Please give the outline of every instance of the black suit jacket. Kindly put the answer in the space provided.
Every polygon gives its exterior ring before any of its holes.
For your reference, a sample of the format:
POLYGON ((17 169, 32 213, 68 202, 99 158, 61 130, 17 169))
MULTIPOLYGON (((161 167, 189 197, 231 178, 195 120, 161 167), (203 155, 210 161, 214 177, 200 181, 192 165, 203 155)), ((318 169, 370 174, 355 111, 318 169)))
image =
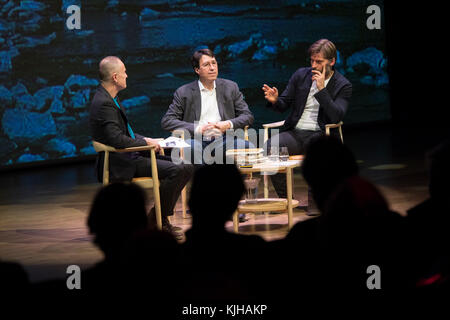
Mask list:
MULTIPOLYGON (((128 121, 124 109, 116 97, 121 109, 117 108, 111 96, 101 84, 97 90, 91 103, 89 123, 92 138, 96 141, 117 148, 125 148, 130 147, 145 146, 146 142, 143 136, 135 133, 135 139, 131 138, 127 126, 128 121)), ((110 181, 117 181, 130 180, 134 177, 138 163, 139 154, 133 153, 110 153, 110 181)), ((98 155, 96 164, 97 170, 98 180, 102 182, 104 154, 103 152, 98 155)))
MULTIPOLYGON (((347 110, 350 98, 352 94, 352 84, 341 74, 335 70, 326 87, 318 92, 314 96, 319 103, 318 124, 323 132, 325 129, 325 124, 336 123, 342 121, 347 110)), ((277 111, 282 112, 292 107, 290 115, 286 119, 282 130, 290 130, 295 128, 303 113, 312 83, 312 67, 298 69, 291 77, 286 88, 280 96, 275 104, 268 103, 267 107, 271 108, 277 111)))

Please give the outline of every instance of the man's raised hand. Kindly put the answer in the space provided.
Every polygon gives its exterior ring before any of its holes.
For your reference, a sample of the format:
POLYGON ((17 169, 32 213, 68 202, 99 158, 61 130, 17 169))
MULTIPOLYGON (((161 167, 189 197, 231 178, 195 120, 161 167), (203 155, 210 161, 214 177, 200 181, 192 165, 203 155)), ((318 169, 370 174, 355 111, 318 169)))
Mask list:
POLYGON ((262 88, 263 92, 264 90, 265 99, 273 104, 277 102, 278 96, 278 91, 276 87, 271 88, 266 84, 264 84, 262 88))
POLYGON ((312 77, 312 81, 316 81, 316 85, 318 90, 322 90, 325 86, 325 79, 326 71, 326 67, 324 64, 322 71, 322 72, 312 69, 313 76, 312 77))

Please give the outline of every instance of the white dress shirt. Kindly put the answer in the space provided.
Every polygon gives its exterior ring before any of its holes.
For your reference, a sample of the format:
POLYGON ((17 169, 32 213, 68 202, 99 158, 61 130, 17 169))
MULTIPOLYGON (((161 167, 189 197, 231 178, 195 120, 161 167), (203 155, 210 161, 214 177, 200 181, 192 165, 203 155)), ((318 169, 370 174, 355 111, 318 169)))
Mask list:
MULTIPOLYGON (((212 90, 206 89, 200 80, 198 81, 201 97, 201 113, 199 121, 199 125, 197 126, 196 131, 198 132, 201 127, 202 126, 210 122, 214 123, 222 120, 220 114, 218 107, 216 93, 216 84, 214 80, 214 86, 212 90)), ((230 123, 231 128, 233 128, 233 124, 231 121, 227 121, 230 123)))

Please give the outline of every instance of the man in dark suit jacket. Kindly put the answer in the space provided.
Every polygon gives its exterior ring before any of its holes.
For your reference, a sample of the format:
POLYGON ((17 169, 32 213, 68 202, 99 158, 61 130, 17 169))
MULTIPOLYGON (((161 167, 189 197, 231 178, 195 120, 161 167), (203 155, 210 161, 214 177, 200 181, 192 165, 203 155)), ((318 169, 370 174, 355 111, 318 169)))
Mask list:
MULTIPOLYGON (((99 65, 99 73, 101 82, 93 99, 91 105, 89 122, 92 136, 95 141, 117 148, 123 148, 150 145, 155 147, 157 152, 160 147, 156 140, 134 133, 129 123, 124 110, 117 97, 118 92, 126 88, 126 82, 127 76, 125 66, 121 60, 116 57, 110 56, 103 59, 99 65)), ((173 214, 173 210, 181 191, 192 175, 193 171, 192 165, 181 164, 176 166, 169 157, 157 156, 158 177, 162 180, 160 184, 160 192, 163 223, 163 230, 173 232, 174 228, 166 218, 173 214)), ((148 154, 134 153, 111 153, 110 158, 110 181, 125 181, 130 180, 134 177, 151 176, 151 166, 148 154)), ((97 169, 99 181, 102 180, 104 154, 100 154, 97 158, 97 169)), ((154 208, 150 212, 152 216, 150 222, 153 222, 154 208)))
MULTIPOLYGON (((337 57, 337 51, 335 45, 327 39, 321 39, 312 44, 309 49, 311 67, 298 69, 291 77, 284 92, 279 96, 277 88, 264 84, 263 89, 268 107, 280 112, 291 108, 290 114, 286 120, 278 136, 279 142, 279 147, 287 147, 290 154, 302 154, 311 140, 324 134, 325 124, 341 122, 347 110, 352 91, 352 85, 344 76, 334 69, 337 57)), ((281 174, 271 176, 272 182, 279 197, 286 198, 286 181, 281 174)), ((266 144, 267 150, 271 148, 273 137, 266 144)))
MULTIPOLYGON (((200 49, 195 52, 192 58, 192 66, 200 79, 182 86, 176 90, 173 101, 168 110, 162 119, 161 124, 164 130, 172 131, 176 129, 184 129, 186 135, 190 138, 196 137, 190 141, 196 154, 195 163, 203 159, 196 150, 200 151, 211 143, 218 148, 225 149, 226 139, 225 133, 231 129, 241 129, 253 123, 254 118, 236 83, 232 81, 218 78, 218 66, 213 52, 208 49, 200 49)), ((234 145, 243 148, 246 144, 242 140, 236 139, 234 145)))

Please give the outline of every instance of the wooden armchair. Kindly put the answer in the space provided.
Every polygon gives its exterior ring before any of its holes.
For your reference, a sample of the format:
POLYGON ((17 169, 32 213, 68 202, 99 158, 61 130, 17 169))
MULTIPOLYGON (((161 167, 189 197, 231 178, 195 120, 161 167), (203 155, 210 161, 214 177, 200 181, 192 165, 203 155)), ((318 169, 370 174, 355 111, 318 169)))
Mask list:
MULTIPOLYGON (((264 132, 264 144, 268 139, 269 129, 274 128, 280 127, 284 125, 285 121, 281 121, 275 122, 273 123, 263 124, 264 132)), ((336 124, 326 124, 325 127, 325 133, 326 135, 330 135, 330 129, 338 128, 340 136, 341 141, 343 144, 343 136, 342 129, 343 123, 342 121, 336 124)))
POLYGON ((160 231, 162 228, 161 205, 159 187, 159 182, 156 159, 155 148, 152 146, 147 146, 133 147, 121 149, 117 149, 113 147, 106 145, 96 141, 92 141, 96 153, 105 152, 104 158, 103 169, 103 185, 109 184, 109 153, 114 152, 119 153, 123 153, 143 151, 150 151, 151 169, 151 177, 143 177, 133 178, 132 182, 137 184, 145 188, 153 188, 153 193, 154 197, 157 227, 160 231))
MULTIPOLYGON (((264 132, 264 143, 266 143, 268 139, 269 131, 269 129, 281 127, 283 124, 284 126, 285 121, 281 121, 275 122, 273 123, 263 124, 264 132)), ((325 133, 326 135, 330 135, 330 129, 336 129, 336 127, 339 131, 341 141, 343 144, 343 136, 342 129, 343 123, 342 121, 336 124, 326 124, 325 127, 325 133)), ((268 189, 268 176, 264 174, 264 197, 267 198, 269 194, 268 189)), ((301 160, 303 159, 303 155, 292 155, 288 158, 297 160, 301 160)))

